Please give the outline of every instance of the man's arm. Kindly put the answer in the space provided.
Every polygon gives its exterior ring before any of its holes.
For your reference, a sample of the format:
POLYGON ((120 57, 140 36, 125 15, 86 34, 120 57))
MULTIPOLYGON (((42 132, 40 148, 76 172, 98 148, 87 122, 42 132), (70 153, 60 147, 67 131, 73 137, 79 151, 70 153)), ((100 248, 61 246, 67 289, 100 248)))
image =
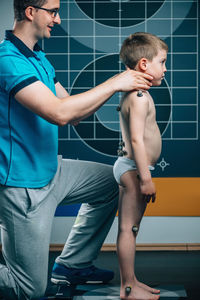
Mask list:
POLYGON ((128 96, 131 97, 130 102, 130 110, 129 121, 130 133, 131 143, 133 150, 135 160, 139 174, 140 180, 140 188, 145 200, 148 202, 152 199, 152 201, 155 201, 155 187, 152 181, 151 174, 149 170, 149 164, 148 160, 145 146, 144 141, 144 137, 145 125, 149 107, 149 102, 147 97, 144 92, 143 97, 139 98, 137 97, 136 93, 133 93, 128 96))
POLYGON ((109 79, 103 83, 92 89, 83 93, 71 96, 64 92, 64 88, 58 83, 56 85, 56 91, 58 91, 58 96, 55 96, 42 82, 38 81, 33 83, 16 93, 15 97, 21 104, 50 122, 61 126, 85 118, 93 113, 111 97, 115 92, 122 91, 129 91, 135 89, 148 89, 152 84, 148 81, 153 78, 147 74, 143 74, 132 70, 128 70, 109 79))
MULTIPOLYGON (((65 88, 58 82, 55 84, 56 90, 56 96, 61 99, 65 99, 64 98, 69 96, 69 95, 65 88)), ((73 120, 73 121, 69 123, 74 126, 75 126, 79 124, 80 120, 73 120)))
POLYGON ((56 96, 61 99, 69 96, 69 95, 65 88, 58 82, 55 84, 56 92, 56 96))

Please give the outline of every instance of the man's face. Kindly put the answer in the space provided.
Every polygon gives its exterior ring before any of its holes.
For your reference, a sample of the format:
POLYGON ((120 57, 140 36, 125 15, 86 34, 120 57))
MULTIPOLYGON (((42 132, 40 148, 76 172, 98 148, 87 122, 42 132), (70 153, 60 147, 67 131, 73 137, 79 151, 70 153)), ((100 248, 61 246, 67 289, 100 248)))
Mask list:
POLYGON ((52 29, 56 24, 60 24, 61 22, 59 14, 55 12, 60 8, 60 0, 48 0, 42 7, 41 5, 41 9, 35 8, 35 14, 33 22, 33 26, 34 24, 36 38, 37 40, 45 38, 50 38, 52 29))
POLYGON ((148 61, 147 66, 146 73, 147 73, 153 76, 152 84, 155 86, 159 86, 160 85, 162 80, 164 77, 166 71, 167 71, 165 63, 166 63, 167 56, 167 52, 166 51, 162 49, 163 50, 159 50, 157 56, 154 57, 152 61, 148 61))

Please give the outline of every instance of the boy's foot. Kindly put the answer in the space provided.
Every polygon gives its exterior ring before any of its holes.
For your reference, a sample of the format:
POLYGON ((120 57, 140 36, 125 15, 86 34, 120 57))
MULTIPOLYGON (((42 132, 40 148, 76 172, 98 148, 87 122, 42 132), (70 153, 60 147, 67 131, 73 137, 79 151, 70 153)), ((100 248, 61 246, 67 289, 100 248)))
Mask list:
POLYGON ((160 292, 160 290, 152 288, 149 286, 139 281, 138 280, 136 284, 140 287, 150 292, 151 293, 159 294, 160 292))
POLYGON ((92 284, 102 283, 106 283, 113 279, 115 273, 109 270, 100 269, 94 266, 93 266, 86 268, 79 269, 73 268, 68 268, 62 265, 55 263, 53 268, 51 280, 54 284, 65 284, 72 285, 70 284, 76 285, 88 283, 94 283, 92 284))
POLYGON ((133 288, 132 286, 130 293, 127 295, 125 291, 125 288, 121 287, 120 292, 120 299, 125 300, 158 300, 160 297, 160 295, 156 295, 136 285, 133 288))

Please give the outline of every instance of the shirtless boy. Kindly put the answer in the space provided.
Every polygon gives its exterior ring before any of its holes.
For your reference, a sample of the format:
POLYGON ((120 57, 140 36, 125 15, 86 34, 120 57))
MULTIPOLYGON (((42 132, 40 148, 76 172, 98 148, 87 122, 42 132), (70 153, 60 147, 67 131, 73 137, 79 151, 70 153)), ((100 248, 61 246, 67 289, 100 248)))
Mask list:
MULTIPOLYGON (((154 102, 148 91, 132 91, 124 95, 119 106, 120 116, 120 123, 122 134, 122 142, 118 151, 119 157, 115 163, 114 168, 114 176, 119 185, 120 192, 119 207, 119 225, 117 243, 117 247, 121 278, 120 299, 143 300, 159 299, 159 290, 154 289, 138 281, 135 275, 134 269, 136 237, 138 232, 140 223, 148 202, 154 202, 156 197, 156 190, 151 175, 151 171, 159 157, 161 152, 161 135, 156 120, 156 115, 154 102)), ((160 85, 166 71, 165 63, 167 56, 168 48, 164 41, 153 35, 148 33, 135 33, 127 38, 123 43, 120 54, 121 59, 128 69, 133 69, 153 76, 152 85, 156 86, 160 85)))

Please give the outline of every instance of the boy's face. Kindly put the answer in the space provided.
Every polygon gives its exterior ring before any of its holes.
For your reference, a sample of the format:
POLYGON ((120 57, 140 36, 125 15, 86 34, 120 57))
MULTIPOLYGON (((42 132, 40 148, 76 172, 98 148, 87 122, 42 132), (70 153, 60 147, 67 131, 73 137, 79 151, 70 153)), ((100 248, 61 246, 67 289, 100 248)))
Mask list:
POLYGON ((51 31, 55 24, 60 24, 61 20, 58 12, 55 17, 54 10, 58 10, 60 6, 60 0, 49 0, 42 6, 40 7, 44 9, 36 9, 35 18, 34 16, 34 21, 33 21, 37 37, 37 39, 49 38, 51 35, 51 31), (43 10, 46 9, 48 10, 43 10))
POLYGON ((167 55, 167 54, 166 50, 159 50, 157 56, 154 57, 152 61, 147 61, 147 67, 145 73, 147 73, 153 76, 152 85, 157 86, 159 86, 164 78, 165 74, 166 70, 167 71, 165 63, 166 63, 167 55))

